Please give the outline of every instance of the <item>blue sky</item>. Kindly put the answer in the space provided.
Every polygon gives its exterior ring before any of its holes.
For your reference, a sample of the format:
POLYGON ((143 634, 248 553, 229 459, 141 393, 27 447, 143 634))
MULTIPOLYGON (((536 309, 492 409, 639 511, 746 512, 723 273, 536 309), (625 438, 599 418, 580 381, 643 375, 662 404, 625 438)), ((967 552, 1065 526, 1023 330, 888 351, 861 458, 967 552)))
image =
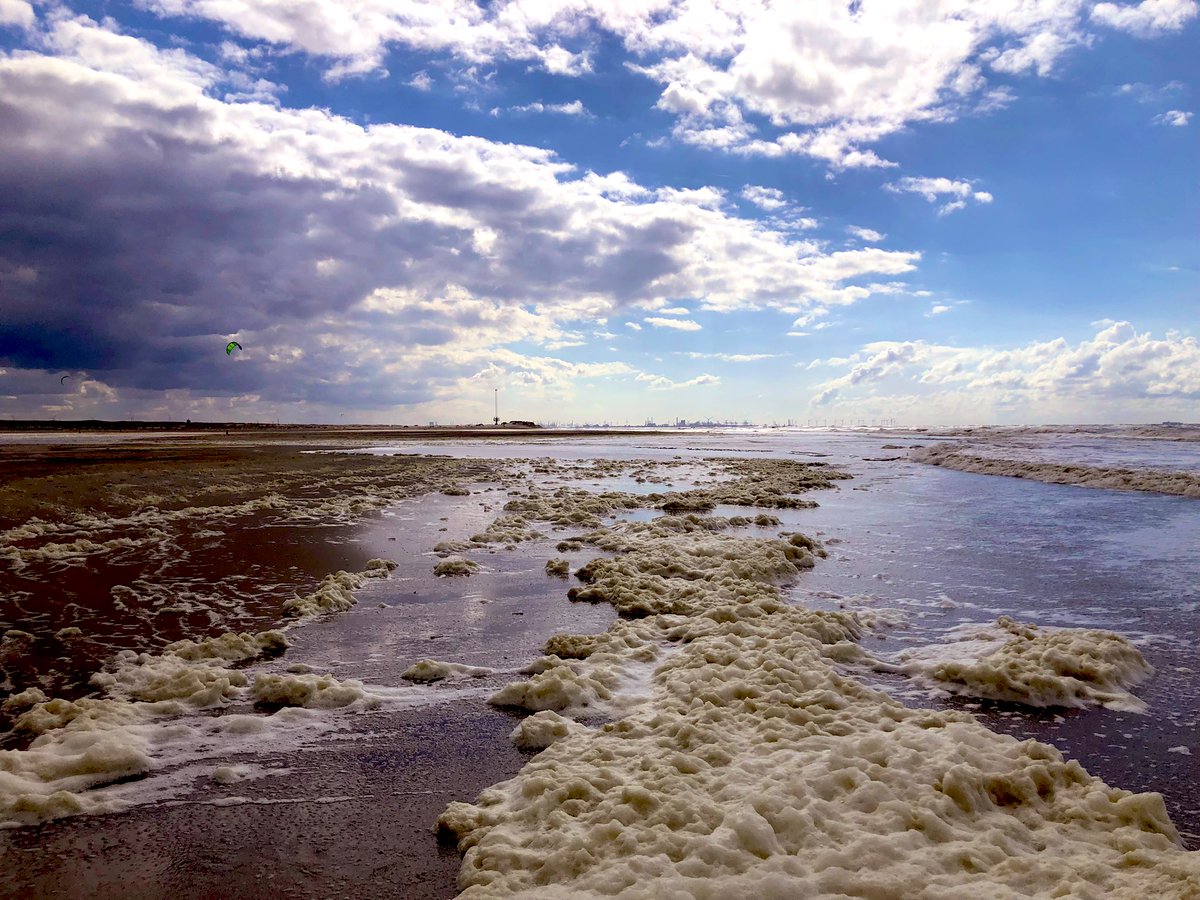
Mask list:
POLYGON ((1195 0, 803 3, 567 2, 181 0, 72 4, 0 0, 0 335, 0 415, 422 423, 487 421, 498 386, 503 416, 551 421, 896 419, 907 424, 1196 420, 1200 390, 1200 230, 1198 8, 1195 0))

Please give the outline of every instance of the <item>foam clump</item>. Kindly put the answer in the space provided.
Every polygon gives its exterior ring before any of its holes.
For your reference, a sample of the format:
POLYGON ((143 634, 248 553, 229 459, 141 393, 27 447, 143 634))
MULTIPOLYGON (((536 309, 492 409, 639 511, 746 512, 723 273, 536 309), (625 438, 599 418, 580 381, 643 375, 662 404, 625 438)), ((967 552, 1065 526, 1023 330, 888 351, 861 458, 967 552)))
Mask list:
POLYGON ((976 659, 916 663, 900 667, 908 673, 924 677, 956 693, 1038 707, 1081 707, 1097 705, 1130 711, 1143 711, 1146 705, 1127 690, 1149 677, 1154 671, 1134 645, 1113 632, 1091 629, 1041 629, 1001 616, 996 625, 1010 639, 976 659))
POLYGON ((356 604, 354 592, 363 586, 368 578, 385 578, 398 565, 393 560, 375 558, 369 561, 361 574, 341 571, 325 576, 315 591, 308 595, 289 598, 283 605, 285 614, 301 618, 310 618, 329 613, 346 611, 356 604))
POLYGON ((10 698, 5 711, 29 706, 13 722, 14 731, 37 736, 26 750, 0 751, 0 821, 23 824, 83 812, 105 811, 120 808, 120 802, 89 795, 92 788, 148 771, 153 767, 143 729, 156 718, 181 715, 197 708, 221 705, 241 695, 249 683, 246 673, 227 666, 281 651, 288 645, 281 631, 268 631, 255 634, 228 633, 201 641, 183 640, 168 645, 158 654, 121 651, 109 663, 107 669, 92 676, 92 683, 106 691, 107 696, 71 700, 50 698, 34 687, 10 698))
POLYGON ((585 727, 550 710, 544 710, 524 719, 509 735, 517 748, 542 750, 554 743, 572 734, 586 732, 585 727))
POLYGON ((479 564, 471 560, 459 557, 451 557, 438 562, 434 567, 434 574, 439 577, 452 576, 469 576, 479 569, 479 564))
POLYGON ((281 653, 290 645, 284 633, 275 629, 253 634, 228 632, 216 637, 200 641, 182 640, 167 645, 162 652, 183 659, 193 661, 217 660, 231 662, 242 661, 276 653, 281 653))
POLYGON ((28 824, 82 812, 102 812, 122 808, 119 801, 88 795, 88 789, 148 772, 153 765, 144 742, 130 733, 81 729, 62 734, 42 735, 25 750, 0 751, 0 825, 28 824))
POLYGON ((48 699, 45 693, 36 687, 31 687, 11 695, 0 704, 0 709, 6 712, 27 708, 39 703, 44 702, 48 699))
POLYGON ((152 703, 162 701, 179 701, 193 707, 213 706, 232 699, 249 683, 246 674, 239 670, 227 668, 225 664, 242 662, 282 652, 289 644, 282 632, 272 630, 255 634, 227 633, 200 641, 184 640, 167 645, 160 654, 119 652, 109 665, 111 670, 97 673, 90 679, 94 685, 104 688, 111 697, 152 703))
POLYGON ((485 530, 470 537, 470 542, 475 545, 502 544, 513 544, 537 539, 545 536, 529 527, 527 521, 524 517, 515 515, 497 517, 485 530))
POLYGON ((560 558, 556 558, 547 561, 545 565, 545 571, 548 575, 565 578, 569 575, 570 564, 568 560, 560 558))
POLYGON ((414 682, 429 683, 447 679, 452 679, 472 677, 482 677, 493 674, 494 670, 486 667, 477 667, 454 663, 437 661, 425 658, 418 661, 401 673, 400 677, 414 682))
POLYGON ((614 689, 619 681, 619 674, 611 670, 585 670, 582 666, 550 657, 544 657, 541 668, 528 680, 510 683, 487 699, 491 705, 503 707, 517 707, 532 711, 578 709, 594 706, 612 698, 614 689))
POLYGON ((380 698, 366 692, 361 682, 351 679, 341 682, 331 675, 263 673, 255 678, 251 690, 251 695, 255 701, 271 705, 317 709, 335 709, 357 704, 362 708, 375 708, 382 704, 380 698))

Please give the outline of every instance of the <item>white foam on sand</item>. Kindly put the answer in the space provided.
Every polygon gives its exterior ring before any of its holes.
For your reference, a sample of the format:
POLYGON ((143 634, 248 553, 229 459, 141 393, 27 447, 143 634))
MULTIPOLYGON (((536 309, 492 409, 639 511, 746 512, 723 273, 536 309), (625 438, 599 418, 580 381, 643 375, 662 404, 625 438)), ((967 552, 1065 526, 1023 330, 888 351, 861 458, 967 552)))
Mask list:
POLYGON ((398 565, 395 561, 384 559, 371 559, 361 574, 342 571, 326 576, 315 591, 310 594, 289 599, 284 604, 285 613, 302 619, 350 609, 355 603, 354 592, 363 586, 369 578, 385 578, 398 565))
POLYGON ((251 695, 255 701, 272 705, 299 707, 311 709, 334 709, 354 706, 359 709, 377 709, 382 702, 380 697, 367 691, 361 681, 350 679, 343 682, 328 674, 263 673, 257 676, 251 689, 251 695))
POLYGON ((401 677, 414 682, 427 683, 449 679, 457 679, 483 677, 492 674, 495 670, 485 667, 477 667, 456 663, 439 661, 425 658, 419 660, 401 673, 401 677))
MULTIPOLYGON (((437 824, 465 852, 459 882, 463 897, 696 898, 837 896, 955 898, 963 896, 1187 896, 1200 891, 1200 855, 1183 852, 1160 796, 1112 789, 1047 745, 991 732, 965 713, 911 709, 834 668, 863 631, 853 613, 809 611, 784 603, 777 586, 812 564, 814 554, 798 540, 737 539, 659 520, 649 523, 625 523, 586 538, 616 556, 583 566, 588 601, 608 602, 641 618, 617 621, 604 636, 563 636, 548 643, 550 654, 533 664, 534 677, 496 695, 529 708, 568 710, 622 690, 610 675, 661 640, 675 645, 653 665, 644 700, 618 720, 587 730, 543 712, 513 738, 534 747, 551 742, 514 777, 483 792, 475 803, 451 803, 437 824)), ((1095 664, 1091 700, 1103 700, 1140 671, 1133 649, 1101 632, 1057 638, 1030 628, 1004 659, 1044 667, 1063 654, 1095 664)), ((999 653, 1019 634, 988 642, 999 653)))
POLYGON ((1096 488, 1154 492, 1200 499, 1200 475, 1184 472, 1147 470, 1066 464, 987 456, 971 452, 959 444, 915 449, 909 455, 915 461, 966 472, 1024 478, 1050 483, 1079 485, 1096 488))
POLYGON ((438 562, 433 569, 435 576, 443 577, 470 576, 480 568, 479 563, 460 557, 449 557, 438 562))
POLYGON ((545 710, 534 714, 525 719, 511 732, 510 736, 517 748, 541 750, 569 735, 586 731, 584 726, 553 711, 545 710))
POLYGON ((958 694, 1037 707, 1081 707, 1099 705, 1124 711, 1145 712, 1146 705, 1128 690, 1148 678, 1154 671, 1134 645, 1115 633, 1094 629, 1048 628, 1019 623, 1002 616, 994 626, 962 626, 951 636, 959 639, 932 647, 907 649, 898 654, 896 669, 925 682, 958 694))
MULTIPOLYGON (((199 718, 189 715, 199 709, 224 707, 242 698, 274 706, 359 710, 377 708, 386 701, 405 704, 426 702, 394 691, 378 694, 358 682, 315 673, 257 673, 245 665, 284 651, 288 643, 281 629, 251 634, 227 633, 200 641, 184 640, 169 644, 159 653, 119 652, 91 681, 104 695, 75 700, 49 699, 34 688, 8 699, 6 711, 24 710, 14 719, 14 731, 35 735, 27 749, 0 751, 0 827, 27 824, 74 813, 112 811, 180 788, 188 783, 170 772, 148 787, 112 786, 114 782, 147 775, 201 756, 207 744, 197 734, 241 740, 257 739, 283 723, 305 722, 287 715, 199 718)), ((353 591, 372 577, 385 577, 396 564, 387 560, 372 560, 364 573, 338 573, 325 579, 314 594, 298 599, 292 610, 302 619, 354 605, 353 591)), ((214 756, 230 751, 213 749, 214 756)))

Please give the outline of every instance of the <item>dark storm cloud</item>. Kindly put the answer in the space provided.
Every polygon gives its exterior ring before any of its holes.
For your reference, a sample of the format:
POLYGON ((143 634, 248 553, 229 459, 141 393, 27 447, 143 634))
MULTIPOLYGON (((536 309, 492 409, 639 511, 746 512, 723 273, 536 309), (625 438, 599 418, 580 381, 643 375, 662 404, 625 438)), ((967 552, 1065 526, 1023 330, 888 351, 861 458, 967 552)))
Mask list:
POLYGON ((395 200, 375 186, 348 188, 330 179, 277 177, 249 171, 242 150, 207 139, 196 111, 121 108, 121 123, 100 129, 100 140, 85 148, 74 142, 48 144, 37 116, 26 111, 63 87, 76 95, 79 86, 4 78, 0 175, 0 260, 34 270, 36 279, 0 281, 6 313, 0 356, 17 366, 155 367, 164 344, 187 360, 204 352, 185 336, 226 334, 262 328, 274 322, 346 310, 378 284, 407 285, 415 272, 448 262, 447 248, 464 243, 461 230, 412 221, 391 221, 381 229, 376 220, 395 213, 395 200), (313 261, 330 258, 340 262, 330 273, 316 278, 313 261), (10 114, 18 101, 28 109, 10 114), (179 128, 197 137, 181 137, 179 128))

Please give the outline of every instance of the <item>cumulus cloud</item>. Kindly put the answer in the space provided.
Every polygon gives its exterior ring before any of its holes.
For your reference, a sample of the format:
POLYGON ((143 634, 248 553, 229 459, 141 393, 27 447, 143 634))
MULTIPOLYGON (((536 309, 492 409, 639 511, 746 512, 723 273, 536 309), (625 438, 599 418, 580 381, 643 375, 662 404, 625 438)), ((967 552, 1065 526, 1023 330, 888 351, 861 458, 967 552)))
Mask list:
POLYGON ((1152 118, 1152 123, 1156 125, 1163 125, 1175 127, 1182 127, 1187 125, 1193 116, 1192 111, 1170 110, 1152 118))
MULTIPOLYGON (((579 99, 568 103, 546 104, 538 100, 528 104, 507 107, 508 111, 522 113, 551 113, 588 118, 593 116, 579 99)), ((491 115, 498 115, 501 109, 495 108, 491 110, 491 115)))
POLYGON ((942 177, 910 177, 901 178, 898 182, 885 184, 885 189, 894 193, 916 193, 931 203, 939 202, 944 198, 953 198, 939 206, 938 215, 944 216, 966 207, 968 199, 984 204, 990 204, 994 199, 991 193, 983 191, 976 191, 969 181, 957 181, 942 177))
POLYGON ((771 211, 781 209, 787 206, 787 202, 782 191, 778 189, 752 185, 746 185, 741 192, 740 196, 763 209, 771 211))
POLYGON ((472 375, 495 348, 517 340, 563 348, 581 340, 570 323, 593 323, 623 309, 660 307, 687 296, 709 310, 773 308, 796 314, 850 280, 911 272, 920 254, 867 249, 831 254, 760 222, 728 215, 713 191, 646 190, 623 174, 580 172, 543 149, 400 125, 362 126, 321 109, 284 108, 273 102, 230 99, 231 74, 180 49, 162 49, 84 17, 52 18, 39 39, 40 52, 0 54, 0 285, 6 322, 0 333, 0 363, 11 368, 84 370, 120 392, 187 390, 194 396, 257 397, 266 402, 418 403, 442 394, 472 375), (238 361, 213 352, 234 336, 248 349, 238 361))
POLYGON ((1142 0, 1142 2, 1131 5, 1106 2, 1096 4, 1091 13, 1091 18, 1098 23, 1142 37, 1156 37, 1166 33, 1178 31, 1197 16, 1200 6, 1195 0, 1142 0))
POLYGON ((413 75, 411 79, 406 83, 410 86, 421 91, 429 91, 432 86, 432 78, 424 71, 419 71, 413 75))
POLYGON ((29 28, 34 25, 36 18, 32 5, 26 0, 0 0, 0 26, 14 26, 20 28, 29 28))
POLYGON ((1200 399, 1200 344, 1195 337, 1169 331, 1162 339, 1136 330, 1129 322, 1107 320, 1095 324, 1101 329, 1093 336, 1072 344, 1062 337, 1008 349, 946 346, 920 341, 868 343, 850 358, 823 363, 850 367, 849 371, 818 385, 814 405, 861 400, 869 395, 875 398, 922 397, 927 405, 940 403, 939 398, 969 396, 976 399, 975 420, 985 419, 1003 406, 1017 404, 1029 421, 1039 410, 1076 408, 1078 415, 1095 415, 1096 407, 1145 411, 1147 403, 1162 408, 1181 408, 1200 399))
POLYGON ((701 330, 702 326, 698 323, 692 320, 660 317, 646 317, 643 321, 647 324, 657 328, 665 328, 683 331, 696 331, 701 330))
MULTIPOLYGON (((659 108, 675 116, 674 138, 720 151, 762 156, 807 155, 839 169, 894 166, 866 146, 915 123, 944 121, 1001 107, 1012 99, 1011 88, 990 82, 991 73, 1053 75, 1065 55, 1089 44, 1086 0, 994 0, 985 4, 957 0, 892 0, 886 3, 848 3, 843 0, 812 0, 802 3, 705 3, 659 0, 628 4, 597 0, 534 4, 517 0, 486 3, 469 0, 364 0, 350 5, 338 0, 309 0, 301 7, 278 0, 142 0, 144 6, 162 16, 206 18, 241 36, 328 60, 330 76, 341 77, 382 68, 390 46, 451 55, 463 68, 516 60, 568 77, 591 71, 593 55, 601 45, 623 47, 629 67, 660 84, 659 108)), ((1135 6, 1098 3, 1090 20, 1148 37, 1178 28, 1195 15, 1195 0, 1147 0, 1135 6)))
POLYGON ((846 231, 853 236, 865 242, 875 243, 884 240, 886 236, 882 233, 873 229, 852 225, 847 227, 846 231))

